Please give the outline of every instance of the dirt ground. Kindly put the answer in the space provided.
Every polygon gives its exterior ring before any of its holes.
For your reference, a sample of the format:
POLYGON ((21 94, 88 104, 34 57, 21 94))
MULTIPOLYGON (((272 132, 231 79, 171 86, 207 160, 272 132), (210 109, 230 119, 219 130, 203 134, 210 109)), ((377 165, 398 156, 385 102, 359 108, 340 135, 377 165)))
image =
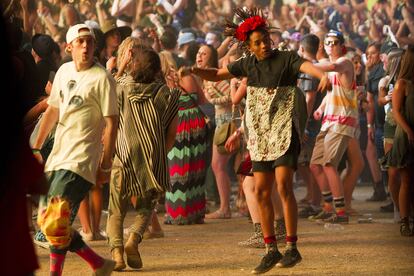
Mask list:
MULTIPOLYGON (((334 231, 325 229, 323 224, 317 224, 303 219, 299 219, 298 232, 299 238, 298 246, 303 258, 302 262, 295 267, 286 269, 274 268, 265 275, 414 275, 414 237, 401 237, 399 233, 399 225, 393 222, 393 213, 379 213, 379 206, 385 203, 369 203, 364 201, 372 194, 372 187, 362 186, 355 190, 353 206, 361 215, 371 214, 374 222, 370 224, 358 224, 358 216, 352 217, 349 225, 344 226, 344 230, 334 231)), ((162 225, 166 236, 160 239, 144 240, 139 247, 145 268, 136 271, 128 269, 124 272, 114 272, 113 275, 222 275, 249 275, 251 271, 259 262, 263 254, 264 249, 254 249, 237 247, 238 242, 248 238, 252 230, 252 226, 245 217, 226 220, 207 220, 204 225, 181 226, 162 225)), ((91 271, 87 264, 80 259, 76 254, 68 253, 64 268, 63 275, 90 275, 91 271)), ((48 275, 48 250, 37 248, 41 268, 37 271, 36 275, 48 275)), ((110 253, 105 241, 96 241, 89 244, 103 256, 110 258, 110 253)), ((298 198, 302 198, 304 194, 304 188, 300 187, 294 191, 298 198)), ((134 213, 129 213, 125 225, 132 219, 134 213)), ((282 244, 278 247, 283 251, 285 246, 282 244)), ((158 217, 162 222, 162 214, 158 217)), ((74 227, 79 227, 78 221, 74 227)))

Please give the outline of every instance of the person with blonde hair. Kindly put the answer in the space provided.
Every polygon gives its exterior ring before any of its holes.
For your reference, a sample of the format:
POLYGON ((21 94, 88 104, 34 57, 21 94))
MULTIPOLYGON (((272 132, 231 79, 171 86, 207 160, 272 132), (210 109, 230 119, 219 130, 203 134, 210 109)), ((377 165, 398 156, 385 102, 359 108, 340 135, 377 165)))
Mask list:
POLYGON ((178 89, 170 89, 165 83, 162 77, 160 58, 155 51, 142 45, 139 40, 129 37, 119 47, 117 86, 118 104, 120 112, 120 120, 110 183, 110 190, 109 213, 107 226, 108 242, 111 248, 112 259, 116 262, 115 270, 119 271, 125 268, 124 250, 126 254, 128 267, 138 269, 143 266, 138 247, 150 222, 157 199, 169 188, 170 184, 168 170, 167 154, 174 142, 177 125, 178 100, 180 93, 178 89), (123 223, 131 197, 136 198, 135 209, 137 213, 133 222, 129 229, 129 237, 124 247, 123 236, 123 223))

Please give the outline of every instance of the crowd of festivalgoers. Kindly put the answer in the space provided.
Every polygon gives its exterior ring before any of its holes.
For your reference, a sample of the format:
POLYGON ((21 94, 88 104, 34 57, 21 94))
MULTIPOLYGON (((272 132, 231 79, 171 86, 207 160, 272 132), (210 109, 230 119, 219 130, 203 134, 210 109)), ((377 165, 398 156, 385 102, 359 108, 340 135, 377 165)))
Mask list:
MULTIPOLYGON (((382 202, 381 211, 398 213, 401 236, 414 236, 412 221, 414 204, 414 36, 414 0, 325 0, 295 1, 269 0, 223 1, 167 0, 8 0, 2 2, 3 25, 2 32, 9 42, 4 66, 10 76, 4 75, 2 82, 11 91, 16 91, 16 120, 10 133, 23 138, 11 140, 6 158, 14 161, 7 165, 5 177, 12 178, 16 185, 2 186, 1 205, 23 213, 38 209, 35 243, 50 249, 50 275, 61 275, 67 251, 75 252, 88 263, 97 275, 106 275, 129 267, 138 269, 143 266, 138 248, 143 239, 164 237, 156 212, 165 209, 164 224, 203 224, 206 219, 228 219, 232 217, 232 179, 236 173, 239 183, 238 202, 253 223, 253 234, 238 246, 265 248, 267 252, 253 273, 264 273, 274 267, 292 267, 302 259, 296 246, 298 218, 346 225, 351 217, 360 215, 352 206, 352 194, 366 169, 374 192, 366 201, 382 202), (101 258, 85 241, 108 240, 112 261, 101 258), (306 196, 297 203, 293 191, 294 179, 302 181, 306 187, 306 196), (124 230, 124 219, 131 205, 136 214, 133 224, 124 230), (217 189, 217 211, 208 206, 212 185, 217 189), (24 165, 33 179, 13 176, 24 165), (108 208, 107 229, 101 229, 101 212, 108 208), (76 230, 71 227, 77 215, 82 227, 76 230), (277 243, 286 243, 286 250, 280 254, 277 243), (26 200, 27 193, 29 209, 16 206, 26 200), (23 130, 17 128, 17 121, 22 121, 23 130)), ((28 266, 17 266, 26 274, 38 268, 33 249, 27 245, 28 266)), ((15 263, 18 256, 11 254, 7 259, 15 263)), ((23 222, 6 218, 17 225, 23 222)))

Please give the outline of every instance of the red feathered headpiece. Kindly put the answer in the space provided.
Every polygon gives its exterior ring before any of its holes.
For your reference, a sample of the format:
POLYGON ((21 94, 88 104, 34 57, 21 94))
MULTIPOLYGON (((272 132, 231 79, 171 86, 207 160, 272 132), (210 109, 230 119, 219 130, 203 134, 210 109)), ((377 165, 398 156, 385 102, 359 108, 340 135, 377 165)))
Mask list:
POLYGON ((267 22, 266 18, 263 14, 262 10, 255 8, 251 9, 243 8, 238 8, 234 10, 235 14, 234 21, 226 20, 224 32, 224 36, 231 36, 234 42, 238 41, 240 47, 243 47, 248 38, 249 33, 258 29, 262 29, 268 31, 270 27, 267 22), (240 22, 242 23, 235 23, 240 22))
POLYGON ((262 16, 256 15, 255 15, 244 20, 237 28, 235 32, 235 38, 236 38, 240 41, 246 41, 248 32, 256 30, 257 28, 266 27, 267 25, 266 20, 261 17, 262 16))

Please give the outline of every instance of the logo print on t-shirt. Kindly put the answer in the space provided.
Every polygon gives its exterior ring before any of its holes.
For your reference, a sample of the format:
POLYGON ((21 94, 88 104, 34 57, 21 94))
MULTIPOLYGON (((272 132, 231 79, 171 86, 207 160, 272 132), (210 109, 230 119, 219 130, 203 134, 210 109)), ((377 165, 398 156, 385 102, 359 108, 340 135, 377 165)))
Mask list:
POLYGON ((75 105, 73 106, 78 107, 82 105, 83 104, 83 100, 82 97, 81 97, 77 95, 76 95, 72 97, 69 102, 69 105, 75 105))
POLYGON ((71 80, 67 83, 67 87, 69 90, 70 91, 75 88, 77 83, 76 82, 75 80, 71 80))

